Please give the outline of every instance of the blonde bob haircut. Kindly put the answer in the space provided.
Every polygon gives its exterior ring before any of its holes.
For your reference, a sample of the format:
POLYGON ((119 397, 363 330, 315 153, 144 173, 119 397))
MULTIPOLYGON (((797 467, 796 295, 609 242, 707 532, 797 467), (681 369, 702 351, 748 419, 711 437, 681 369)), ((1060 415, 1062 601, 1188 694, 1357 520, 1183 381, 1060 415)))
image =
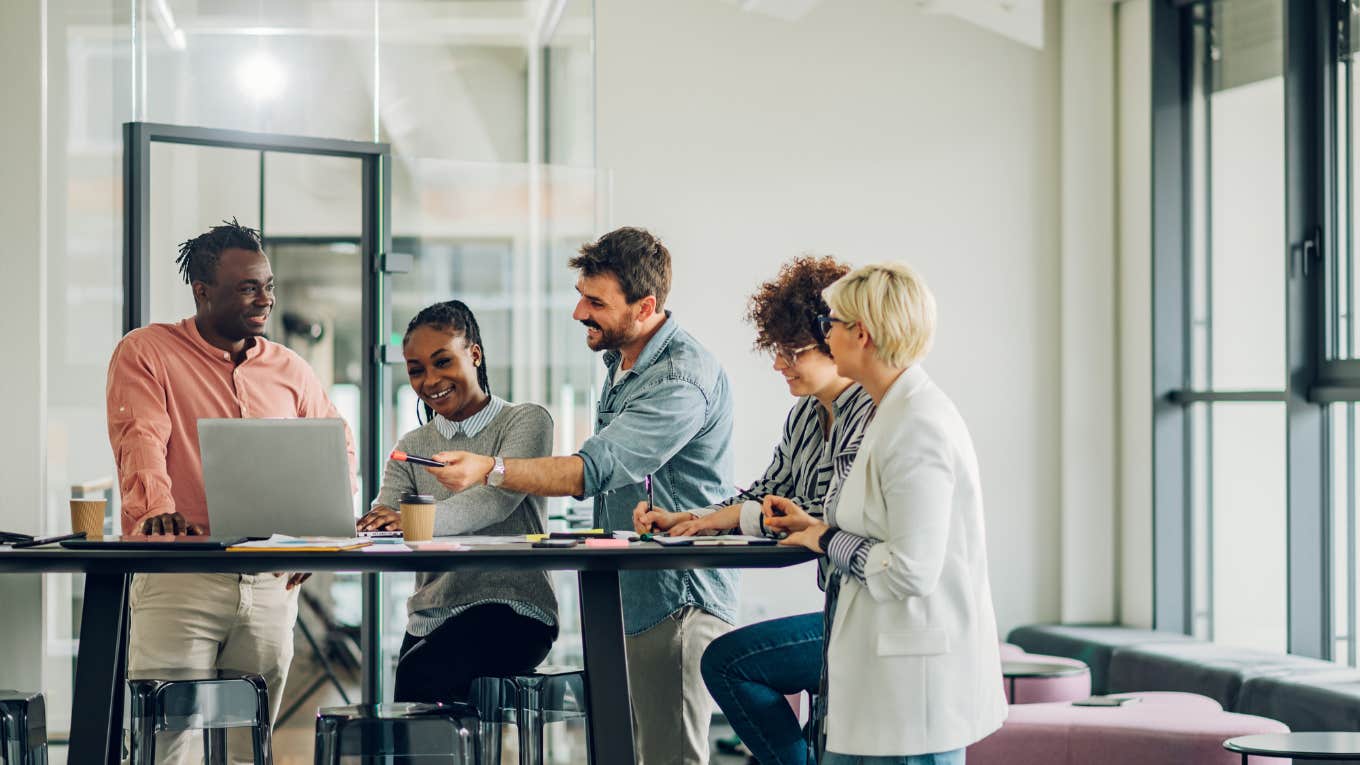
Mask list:
POLYGON ((823 296, 829 307, 845 322, 862 324, 874 342, 877 356, 885 365, 905 369, 923 358, 930 349, 936 324, 936 304, 932 293, 917 273, 905 264, 890 262, 861 267, 844 276, 823 291, 823 296))

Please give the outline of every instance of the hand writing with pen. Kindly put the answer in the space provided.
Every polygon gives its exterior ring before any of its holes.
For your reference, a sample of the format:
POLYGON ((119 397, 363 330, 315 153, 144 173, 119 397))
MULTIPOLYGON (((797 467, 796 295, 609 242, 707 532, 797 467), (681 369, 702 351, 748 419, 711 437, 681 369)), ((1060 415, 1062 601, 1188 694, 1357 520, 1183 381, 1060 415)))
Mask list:
POLYGON ((780 546, 801 546, 815 553, 825 553, 820 544, 821 535, 828 529, 829 525, 815 518, 789 499, 771 495, 765 497, 762 503, 763 522, 766 528, 787 533, 789 535, 779 541, 780 546))

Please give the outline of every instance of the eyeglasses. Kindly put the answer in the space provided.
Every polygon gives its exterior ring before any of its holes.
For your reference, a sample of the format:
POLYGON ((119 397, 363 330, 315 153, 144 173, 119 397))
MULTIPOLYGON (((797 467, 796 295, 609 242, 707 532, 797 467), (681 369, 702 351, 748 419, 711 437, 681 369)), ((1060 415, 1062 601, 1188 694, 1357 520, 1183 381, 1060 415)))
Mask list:
POLYGON ((858 322, 852 321, 848 322, 841 318, 828 315, 817 316, 816 323, 823 337, 828 335, 834 322, 835 323, 840 323, 848 329, 858 322))
POLYGON ((797 361, 800 355, 818 347, 817 343, 813 343, 795 349, 791 349, 780 347, 773 348, 770 352, 773 357, 780 360, 787 366, 793 366, 797 361))

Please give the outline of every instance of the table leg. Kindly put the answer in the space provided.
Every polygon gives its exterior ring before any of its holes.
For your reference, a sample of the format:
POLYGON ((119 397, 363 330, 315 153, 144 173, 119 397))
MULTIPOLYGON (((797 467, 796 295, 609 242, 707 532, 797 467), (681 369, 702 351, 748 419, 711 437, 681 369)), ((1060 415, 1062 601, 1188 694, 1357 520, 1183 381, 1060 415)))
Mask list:
POLYGON ((1017 704, 1016 693, 1016 677, 1011 677, 1007 679, 1009 686, 1009 704, 1017 704))
POLYGON ((362 607, 361 622, 361 688, 362 704, 377 704, 383 701, 383 658, 381 636, 382 614, 381 573, 364 573, 361 578, 362 607))
POLYGON ((579 575, 583 650, 586 674, 586 693, 588 704, 588 727, 587 734, 589 761, 597 765, 634 764, 633 735, 618 571, 583 571, 579 575))
POLYGON ((121 739, 124 695, 121 686, 125 673, 128 614, 127 605, 130 574, 120 573, 91 573, 86 575, 79 647, 74 682, 68 762, 74 765, 117 765, 121 758, 121 739))

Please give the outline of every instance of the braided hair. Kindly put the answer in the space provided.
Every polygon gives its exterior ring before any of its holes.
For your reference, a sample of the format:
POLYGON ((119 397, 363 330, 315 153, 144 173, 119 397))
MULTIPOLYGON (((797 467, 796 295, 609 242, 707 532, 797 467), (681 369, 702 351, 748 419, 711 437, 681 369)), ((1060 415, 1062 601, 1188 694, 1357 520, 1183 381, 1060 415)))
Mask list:
POLYGON ((180 273, 186 284, 200 281, 209 284, 215 284, 217 267, 221 254, 228 249, 240 249, 253 252, 263 252, 262 240, 257 230, 241 225, 234 217, 229 221, 223 221, 222 225, 211 227, 209 231, 182 243, 176 261, 180 273))
MULTIPOLYGON (((403 346, 408 341, 412 333, 418 328, 426 326, 462 334, 469 346, 475 344, 482 349, 482 361, 477 367, 477 378, 479 386, 487 395, 491 394, 487 370, 486 351, 481 339, 479 326, 473 313, 461 300, 451 300, 430 305, 420 311, 408 324, 403 340, 403 346)), ((432 419, 434 413, 432 407, 423 402, 418 402, 418 421, 422 410, 426 423, 432 419)))

